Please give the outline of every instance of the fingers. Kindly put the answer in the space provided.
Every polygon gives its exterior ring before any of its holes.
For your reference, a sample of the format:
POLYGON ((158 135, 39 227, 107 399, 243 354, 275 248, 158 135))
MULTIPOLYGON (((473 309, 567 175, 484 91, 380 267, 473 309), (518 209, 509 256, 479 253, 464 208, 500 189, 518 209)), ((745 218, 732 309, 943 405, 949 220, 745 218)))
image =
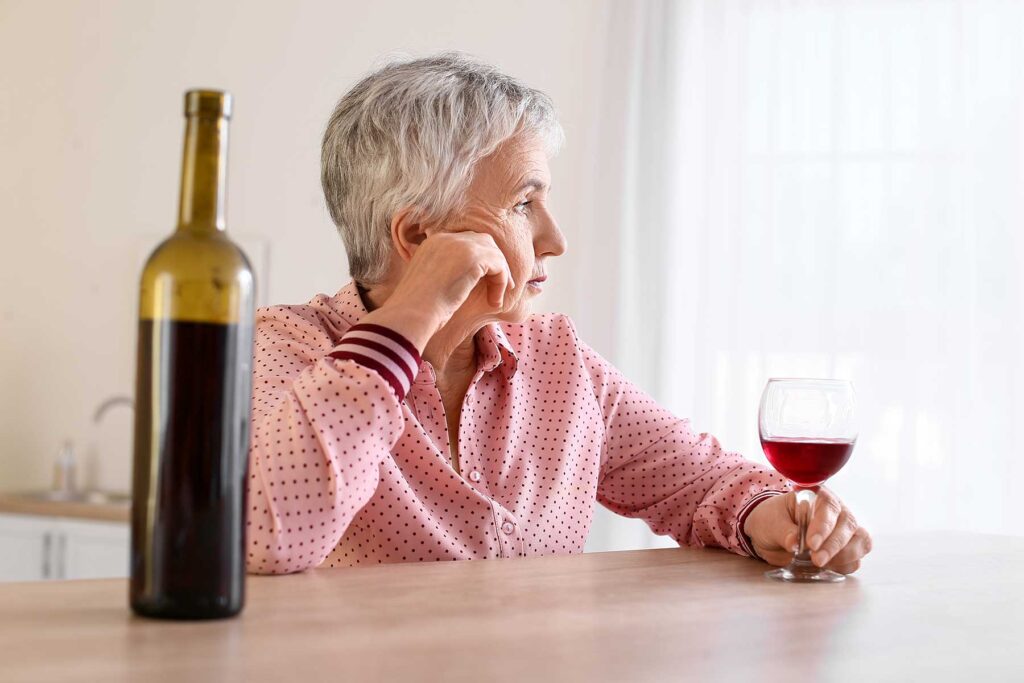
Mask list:
POLYGON ((819 566, 824 566, 843 549, 844 549, 853 537, 858 528, 856 521, 850 513, 844 509, 839 515, 831 533, 823 542, 819 542, 816 551, 813 545, 809 544, 812 549, 812 561, 819 566))
POLYGON ((854 561, 854 562, 842 565, 830 565, 828 568, 833 571, 843 574, 851 574, 858 570, 861 564, 859 560, 854 561))
POLYGON ((486 290, 487 296, 487 301, 490 306, 496 309, 502 308, 504 302, 505 292, 508 286, 509 277, 507 273, 499 270, 488 269, 480 279, 486 290))
POLYGON ((496 244, 491 236, 479 233, 458 233, 463 237, 472 241, 475 245, 473 257, 480 269, 479 279, 484 281, 487 292, 488 303, 495 308, 504 309, 506 294, 515 289, 516 285, 506 258, 496 244))
POLYGON ((482 279, 484 280, 488 295, 488 303, 495 308, 500 310, 504 308, 506 293, 515 288, 515 283, 509 270, 507 265, 491 264, 482 279))
MULTIPOLYGON (((872 541, 866 529, 858 527, 850 539, 832 558, 825 567, 841 573, 851 573, 859 567, 861 559, 872 550, 872 541)), ((815 564, 822 566, 815 559, 815 564)))
POLYGON ((789 492, 779 496, 771 498, 757 506, 774 512, 772 518, 771 531, 769 535, 770 541, 783 551, 791 553, 795 551, 799 536, 799 529, 796 513, 796 498, 794 492, 789 492))
POLYGON ((799 529, 797 511, 796 493, 791 491, 783 495, 781 498, 784 503, 786 513, 777 528, 777 541, 782 549, 792 554, 798 550, 799 538, 799 529))
POLYGON ((867 531, 858 525, 854 517, 834 494, 826 489, 821 489, 818 494, 811 520, 808 526, 807 545, 811 552, 811 560, 815 565, 846 574, 854 572, 859 568, 861 559, 871 550, 871 538, 867 531))
POLYGON ((782 550, 767 550, 755 547, 759 556, 767 563, 773 566, 787 566, 793 559, 793 553, 782 550))
POLYGON ((790 552, 791 554, 798 551, 799 541, 799 530, 797 529, 786 534, 783 544, 783 548, 790 552))
POLYGON ((807 531, 807 544, 811 551, 817 551, 833 532, 843 509, 842 503, 835 495, 825 488, 821 488, 818 492, 807 531))

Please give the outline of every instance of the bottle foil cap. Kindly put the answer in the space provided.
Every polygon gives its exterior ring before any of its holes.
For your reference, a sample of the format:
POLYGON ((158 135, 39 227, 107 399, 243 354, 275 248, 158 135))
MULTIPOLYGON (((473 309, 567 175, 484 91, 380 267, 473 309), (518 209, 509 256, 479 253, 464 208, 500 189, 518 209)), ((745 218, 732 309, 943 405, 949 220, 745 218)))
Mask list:
POLYGON ((215 116, 230 119, 232 112, 232 96, 224 91, 201 89, 196 89, 185 92, 185 115, 215 116))

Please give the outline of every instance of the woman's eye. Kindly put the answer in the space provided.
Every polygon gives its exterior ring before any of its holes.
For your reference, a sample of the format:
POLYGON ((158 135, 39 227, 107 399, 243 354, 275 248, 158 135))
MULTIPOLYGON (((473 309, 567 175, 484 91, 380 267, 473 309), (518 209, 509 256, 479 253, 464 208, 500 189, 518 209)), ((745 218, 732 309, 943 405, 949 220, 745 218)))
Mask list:
POLYGON ((524 214, 527 206, 532 203, 530 200, 526 200, 515 205, 516 210, 524 214))

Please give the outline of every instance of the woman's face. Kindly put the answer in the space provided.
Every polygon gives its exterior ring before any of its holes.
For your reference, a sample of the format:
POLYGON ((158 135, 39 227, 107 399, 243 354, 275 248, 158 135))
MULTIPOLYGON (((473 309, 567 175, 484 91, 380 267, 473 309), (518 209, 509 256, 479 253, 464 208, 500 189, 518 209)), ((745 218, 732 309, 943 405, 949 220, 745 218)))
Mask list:
POLYGON ((539 140, 532 136, 513 138, 502 144, 495 152, 478 163, 473 180, 468 191, 466 209, 454 220, 444 226, 445 231, 471 230, 491 235, 508 262, 516 287, 511 294, 514 304, 500 319, 512 322, 522 322, 529 315, 532 300, 541 290, 546 274, 546 258, 564 253, 567 242, 546 205, 550 188, 550 171, 545 151, 539 140))

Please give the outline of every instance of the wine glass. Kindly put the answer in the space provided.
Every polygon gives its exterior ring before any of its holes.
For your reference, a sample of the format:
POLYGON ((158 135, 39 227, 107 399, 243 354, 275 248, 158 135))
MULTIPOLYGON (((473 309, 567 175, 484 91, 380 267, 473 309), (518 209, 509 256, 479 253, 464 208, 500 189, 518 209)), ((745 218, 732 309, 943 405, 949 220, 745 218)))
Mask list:
POLYGON ((813 565, 806 542, 807 528, 819 487, 843 467, 850 457, 857 438, 854 410, 855 400, 852 384, 848 381, 827 379, 773 379, 768 381, 762 394, 759 411, 759 431, 762 448, 773 467, 795 485, 797 518, 799 526, 799 546, 789 565, 765 573, 769 578, 791 582, 829 583, 843 581, 844 575, 813 565))

